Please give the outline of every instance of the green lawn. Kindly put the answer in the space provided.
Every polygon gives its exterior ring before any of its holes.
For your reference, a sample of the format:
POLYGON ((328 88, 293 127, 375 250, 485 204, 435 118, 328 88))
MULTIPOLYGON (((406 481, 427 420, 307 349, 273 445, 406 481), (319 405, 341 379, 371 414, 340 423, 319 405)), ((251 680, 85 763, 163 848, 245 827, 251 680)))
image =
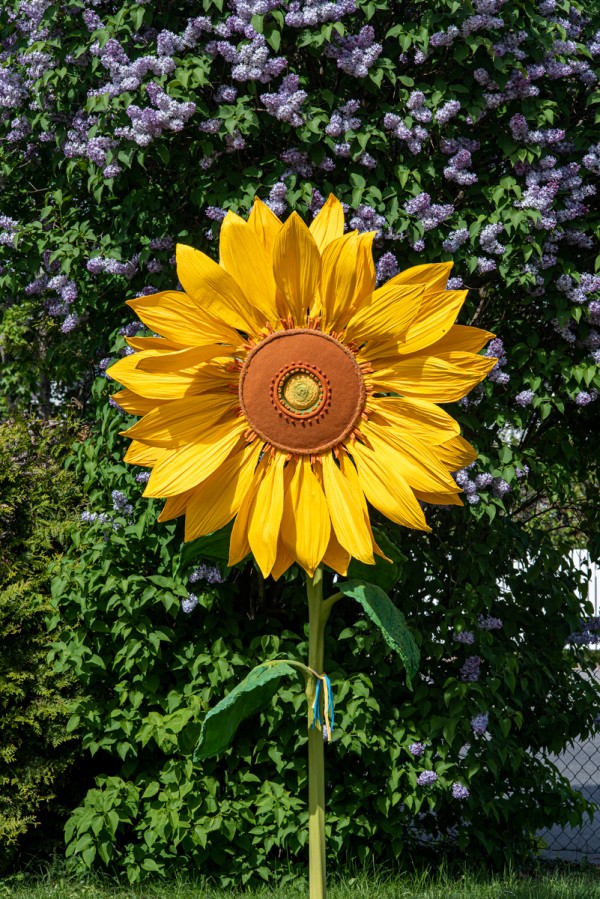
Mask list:
MULTIPOLYGON (((600 869, 586 868, 577 870, 548 872, 534 876, 517 874, 500 876, 432 874, 432 873, 387 876, 377 875, 363 875, 332 880, 328 899, 593 899, 600 898, 600 869)), ((242 899, 307 899, 308 891, 306 882, 298 881, 282 886, 245 891, 222 890, 206 885, 177 882, 166 882, 134 887, 129 887, 99 880, 91 881, 53 874, 30 879, 26 875, 0 880, 0 899, 242 899)))

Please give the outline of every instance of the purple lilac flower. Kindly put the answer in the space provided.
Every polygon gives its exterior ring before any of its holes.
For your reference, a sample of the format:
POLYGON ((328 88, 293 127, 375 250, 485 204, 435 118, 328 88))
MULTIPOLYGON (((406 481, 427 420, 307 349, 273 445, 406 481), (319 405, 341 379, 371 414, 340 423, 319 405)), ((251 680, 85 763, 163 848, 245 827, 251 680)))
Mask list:
POLYGON ((459 632, 453 631, 452 638, 454 641, 464 645, 471 645, 474 643, 475 639, 473 632, 468 630, 464 630, 459 632))
POLYGON ((460 102, 456 100, 451 100, 444 103, 435 113, 435 121, 440 125, 446 124, 449 120, 457 115, 460 110, 461 106, 460 102))
POLYGON ((441 31, 437 32, 430 36, 429 42, 431 47, 437 48, 438 47, 450 47, 459 35, 459 29, 455 26, 450 26, 446 32, 441 31))
POLYGON ((113 489, 112 494, 113 510, 116 512, 121 514, 126 517, 130 517, 133 512, 133 507, 127 500, 127 496, 121 491, 113 489))
POLYGON ((490 487, 493 483, 494 478, 492 474, 488 472, 482 472, 476 476, 475 481, 476 485, 478 489, 486 489, 490 487))
POLYGON ((528 465, 524 464, 522 468, 517 466, 515 469, 515 474, 518 479, 524 478, 528 475, 530 470, 528 465))
POLYGON ((594 399, 591 393, 587 391, 579 391, 575 396, 574 401, 577 405, 583 407, 589 405, 594 399))
POLYGON ((452 784, 452 795, 454 799, 460 800, 464 800, 469 797, 470 793, 467 787, 460 783, 456 782, 452 784))
POLYGON ((261 94, 260 98, 270 114, 281 121, 287 122, 297 128, 304 123, 304 118, 299 113, 300 108, 307 98, 307 92, 298 89, 299 81, 299 76, 295 74, 289 74, 283 81, 278 91, 272 94, 261 94))
POLYGON ((481 736, 487 732, 489 720, 489 712, 486 711, 485 713, 481 713, 471 718, 471 725, 474 735, 481 736))
POLYGON ((279 217, 280 217, 284 214, 287 207, 287 188, 284 182, 277 182, 271 189, 266 205, 279 217))
POLYGON ((196 583, 200 581, 205 581, 210 584, 223 583, 224 580, 218 567, 202 564, 195 568, 189 576, 189 583, 196 583))
POLYGON ((356 0, 303 0, 303 2, 292 0, 289 5, 289 9, 285 17, 285 22, 288 26, 297 28, 308 27, 331 21, 339 21, 343 16, 351 14, 356 11, 356 0))
POLYGON ((142 484, 146 484, 149 480, 150 476, 150 472, 146 471, 143 471, 136 474, 135 478, 136 482, 142 484))
POLYGON ((503 478, 497 478, 494 480, 493 491, 494 495, 499 498, 502 498, 510 492, 512 488, 503 478))
POLYGON ((501 255, 505 252, 506 247, 498 242, 497 236, 504 231, 504 225, 501 223, 493 223, 485 226, 481 231, 479 237, 479 244, 486 253, 501 255))
POLYGON ((532 404, 535 395, 534 391, 530 389, 526 389, 518 393, 515 397, 515 401, 517 405, 524 407, 532 404))
POLYGON ((447 290, 458 290, 463 288, 463 282, 462 278, 458 277, 453 277, 448 280, 446 287, 447 290))
POLYGON ((349 222, 349 227, 362 232, 375 230, 380 232, 385 227, 386 223, 385 217, 377 212, 374 208, 366 204, 360 204, 354 215, 349 222))
POLYGON ((484 616, 479 614, 478 619, 478 626, 481 630, 485 630, 489 631, 502 629, 503 625, 503 621, 499 618, 494 617, 489 615, 484 616))
POLYGON ((465 149, 460 149, 455 155, 450 158, 448 165, 444 168, 443 173, 446 180, 452 181, 462 186, 469 185, 476 183, 478 179, 476 174, 468 170, 472 163, 471 153, 465 149))
POLYGON ((479 656, 474 655, 467 658, 460 669, 460 677, 463 682, 478 682, 480 675, 480 668, 482 660, 479 656))
POLYGON ((190 593, 187 598, 181 599, 181 607, 182 611, 186 614, 191 614, 198 604, 198 598, 194 593, 190 593))
POLYGON ((413 756, 417 757, 421 757, 425 752, 425 745, 421 742, 416 742, 409 745, 409 751, 413 756))
POLYGON ((383 120, 384 128, 392 133, 399 140, 405 142, 413 155, 418 155, 422 150, 423 144, 429 135, 427 128, 420 124, 416 124, 412 128, 407 125, 399 115, 392 113, 385 113, 383 120))
POLYGON ((331 137, 339 137, 350 131, 356 131, 360 129, 361 121, 355 114, 360 109, 360 100, 352 99, 333 111, 328 124, 325 129, 325 133, 331 137))
POLYGON ((370 69, 380 55, 383 48, 381 44, 375 42, 375 33, 373 27, 366 24, 357 35, 349 35, 342 37, 336 34, 333 43, 326 48, 325 55, 335 59, 338 68, 350 75, 359 78, 367 77, 370 69))
POLYGON ((399 265, 396 256, 390 252, 386 252, 381 256, 376 265, 377 284, 380 284, 385 282, 399 273, 399 265))
POLYGON ((430 770, 426 770, 421 772, 417 778, 417 784, 420 786, 427 786, 431 785, 437 781, 438 775, 434 771, 430 770))
POLYGON ((232 64, 231 75, 233 80, 241 82, 256 81, 266 84, 273 78, 278 76, 287 66, 287 60, 282 57, 272 57, 264 35, 253 33, 249 41, 238 49, 233 44, 226 41, 213 41, 206 45, 206 51, 213 56, 221 55, 228 62, 232 64))
POLYGON ((459 248, 469 239, 469 233, 467 229, 463 228, 451 232, 441 245, 445 252, 456 253, 459 248))
POLYGON ((60 328, 61 332, 65 334, 69 333, 74 330, 79 322, 79 318, 77 314, 72 313, 67 315, 63 321, 60 328))

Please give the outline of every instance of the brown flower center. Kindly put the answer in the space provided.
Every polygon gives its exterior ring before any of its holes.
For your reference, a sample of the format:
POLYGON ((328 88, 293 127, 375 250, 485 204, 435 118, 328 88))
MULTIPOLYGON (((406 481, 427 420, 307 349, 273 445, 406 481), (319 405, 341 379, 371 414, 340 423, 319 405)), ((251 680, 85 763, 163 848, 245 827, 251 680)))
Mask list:
POLYGON ((332 448, 348 437, 357 423, 364 408, 366 393, 362 375, 353 354, 337 340, 329 335, 312 329, 292 329, 274 333, 254 347, 247 357, 240 374, 239 391, 241 408, 253 431, 266 442, 281 450, 302 454, 316 454, 332 448))

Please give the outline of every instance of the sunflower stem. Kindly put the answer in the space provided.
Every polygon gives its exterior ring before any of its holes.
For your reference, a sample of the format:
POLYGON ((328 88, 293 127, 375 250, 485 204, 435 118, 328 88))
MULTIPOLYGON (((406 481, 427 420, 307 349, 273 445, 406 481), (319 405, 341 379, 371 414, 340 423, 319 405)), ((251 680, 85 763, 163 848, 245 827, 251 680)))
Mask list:
MULTIPOLYGON (((309 846, 309 889, 310 899, 325 899, 326 895, 325 809, 324 741, 321 727, 313 726, 316 679, 312 675, 306 679, 306 694, 308 709, 308 762, 309 846)), ((319 566, 312 577, 307 576, 307 594, 309 613, 309 637, 308 666, 319 674, 323 672, 324 650, 324 631, 331 606, 326 606, 323 600, 322 566, 319 566)))

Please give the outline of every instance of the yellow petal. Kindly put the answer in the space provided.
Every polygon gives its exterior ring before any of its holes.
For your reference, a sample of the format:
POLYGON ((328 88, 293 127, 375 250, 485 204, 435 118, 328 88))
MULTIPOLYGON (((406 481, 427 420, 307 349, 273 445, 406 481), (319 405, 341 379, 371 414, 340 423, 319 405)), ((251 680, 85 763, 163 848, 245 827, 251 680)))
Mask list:
POLYGON ((157 520, 159 522, 163 522, 175 519, 185 513, 190 499, 194 494, 193 488, 177 496, 167 498, 162 510, 157 520))
POLYGON ((370 536, 373 553, 381 556, 387 559, 385 555, 379 548, 374 538, 372 530, 366 498, 354 463, 343 446, 338 451, 340 469, 344 477, 350 484, 353 495, 358 498, 362 512, 364 521, 370 536))
POLYGON ((150 445, 171 448, 178 447, 188 443, 203 442, 225 415, 239 409, 239 399, 230 393, 220 393, 212 394, 206 393, 199 397, 186 398, 161 405, 150 412, 122 434, 150 445))
POLYGON ((185 540, 189 541, 218 530, 226 525, 237 513, 250 487, 262 447, 260 441, 254 441, 235 452, 207 479, 198 487, 192 490, 192 496, 187 505, 185 527, 185 540))
POLYGON ((246 333, 255 333, 266 324, 256 311, 250 305, 243 292, 234 279, 224 269, 203 253, 189 246, 178 244, 176 250, 178 277, 186 293, 210 315, 222 321, 230 327, 246 333))
POLYGON ((387 282, 387 284, 396 284, 411 285, 420 284, 425 285, 427 292, 445 290, 450 273, 453 266, 453 262, 444 262, 442 263, 424 264, 412 267, 399 273, 387 282))
POLYGON ((189 369, 223 354, 224 349, 222 345, 212 345, 192 347, 172 352, 162 353, 156 356, 140 359, 137 366, 139 370, 156 373, 175 372, 189 369))
POLYGON ((276 581, 294 562, 293 558, 284 546, 280 534, 277 550, 277 556, 271 572, 271 577, 276 581))
POLYGON ((415 490, 415 495, 420 501, 436 505, 446 505, 463 506, 464 504, 458 494, 450 494, 446 493, 442 494, 424 492, 415 490))
POLYGON ((356 464, 361 486, 369 502, 389 519, 406 527, 427 531, 431 530, 427 524, 420 506, 413 492, 397 470, 398 460, 397 453, 384 445, 379 453, 357 442, 349 449, 356 464))
POLYGON ((181 291, 165 291, 144 297, 130 300, 126 302, 147 326, 159 334, 185 346, 207 343, 222 343, 238 345, 240 341, 237 332, 222 322, 209 316, 192 297, 181 291))
POLYGON ((409 398, 391 397, 371 397, 368 401, 367 409, 375 411, 385 418, 399 433, 413 436, 429 445, 436 445, 446 442, 459 433, 459 425, 448 413, 433 403, 423 400, 409 398))
POLYGON ((329 243, 322 254, 322 267, 320 288, 322 324, 323 330, 329 330, 336 327, 349 317, 355 298, 357 274, 358 240, 358 232, 354 231, 329 243))
POLYGON ((282 227, 282 223, 268 206, 258 198, 255 198, 248 221, 248 225, 255 233, 269 257, 271 257, 276 239, 282 227))
POLYGON ((374 564, 371 535, 364 519, 360 496, 353 490, 353 486, 342 473, 335 461, 332 454, 327 453, 322 456, 322 466, 323 484, 333 528, 335 532, 337 539, 343 548, 354 557, 367 564, 374 564))
POLYGON ((126 342, 133 348, 139 350, 155 349, 164 352, 169 352, 184 349, 186 345, 161 337, 135 337, 131 338, 127 337, 126 342))
POLYGON ((462 436, 457 436, 452 439, 439 446, 435 447, 434 451, 436 455, 445 466, 451 471, 457 471, 469 465, 477 459, 478 454, 474 447, 466 440, 462 436))
POLYGON ((376 288, 376 271, 372 253, 372 245, 377 232, 373 231, 371 232, 364 232, 359 235, 356 293, 353 309, 358 309, 363 302, 367 301, 376 288))
POLYGON ((407 354, 417 352, 440 340, 452 327, 467 295, 467 291, 443 291, 438 293, 425 293, 420 310, 403 337, 403 342, 399 350, 403 354, 407 354))
POLYGON ((275 244, 273 254, 273 263, 275 279, 278 286, 285 298, 288 309, 297 327, 304 327, 306 323, 307 313, 314 299, 319 280, 321 259, 315 242, 308 229, 297 214, 293 212, 282 227, 275 244))
POLYGON ((125 454, 124 461, 130 464, 138 465, 144 467, 151 467, 164 457, 167 451, 159 447, 151 447, 136 441, 132 441, 125 454))
POLYGON ((228 565, 232 566, 243 560, 251 551, 248 535, 250 517, 256 500, 256 496, 264 475, 266 464, 263 457, 254 473, 246 494, 243 498, 234 521, 230 542, 228 565))
POLYGON ((424 295, 422 286, 386 285, 373 292, 370 303, 363 303, 349 320, 345 335, 349 341, 358 341, 372 337, 379 341, 385 338, 399 340, 409 327, 418 314, 424 295))
POLYGON ((136 366, 143 360, 163 355, 161 351, 154 349, 145 351, 124 357, 107 369, 107 375, 142 397, 160 400, 175 399, 200 392, 195 383, 196 379, 194 370, 190 370, 183 372, 164 372, 159 375, 143 371, 136 366))
POLYGON ((398 474, 413 489, 428 492, 448 493, 457 492, 457 484, 439 460, 438 446, 435 452, 413 436, 408 440, 392 427, 376 424, 375 416, 362 428, 366 438, 372 446, 376 457, 395 459, 395 468, 398 474))
POLYGON ((154 468, 144 494, 148 497, 163 497, 179 494, 205 481, 225 460, 233 449, 247 427, 246 421, 238 418, 232 418, 215 427, 206 437, 206 442, 196 442, 171 450, 167 450, 166 454, 154 468))
POLYGON ((313 471, 308 457, 302 456, 295 462, 290 462, 288 468, 294 465, 285 496, 281 529, 284 546, 296 561, 312 576, 323 557, 329 543, 331 528, 328 506, 323 492, 313 471))
POLYGON ((124 389, 111 397, 123 410, 132 415, 144 415, 151 411, 159 405, 169 400, 159 400, 142 397, 130 390, 124 389))
POLYGON ((325 554, 322 561, 326 565, 342 576, 346 576, 351 559, 350 555, 339 543, 333 530, 332 529, 330 540, 325 554))
POLYGON ((310 231, 321 254, 326 246, 344 234, 344 214, 341 202, 331 193, 327 200, 313 220, 310 226, 310 231))
POLYGON ((496 363, 496 360, 472 354, 463 354, 473 356, 469 366, 453 364, 439 357, 429 356, 414 356, 400 362, 392 368, 376 371, 368 376, 367 381, 370 382, 376 392, 390 392, 427 400, 436 403, 448 403, 457 401, 464 396, 481 381, 496 363))
POLYGON ((220 240, 220 248, 221 264, 243 290, 245 296, 265 321, 275 321, 279 318, 276 307, 276 288, 270 256, 253 230, 244 220, 232 212, 228 212, 221 225, 220 240))
POLYGON ((265 473, 256 493, 256 499, 250 515, 248 533, 248 541, 257 563, 264 577, 269 576, 277 557, 277 549, 284 502, 284 466, 287 456, 282 453, 276 453, 273 457, 266 455, 263 459, 265 463, 265 473))
POLYGON ((453 325, 445 335, 439 340, 427 347, 428 354, 436 356, 450 352, 457 351, 477 353, 495 336, 493 333, 477 328, 469 326, 453 325))

